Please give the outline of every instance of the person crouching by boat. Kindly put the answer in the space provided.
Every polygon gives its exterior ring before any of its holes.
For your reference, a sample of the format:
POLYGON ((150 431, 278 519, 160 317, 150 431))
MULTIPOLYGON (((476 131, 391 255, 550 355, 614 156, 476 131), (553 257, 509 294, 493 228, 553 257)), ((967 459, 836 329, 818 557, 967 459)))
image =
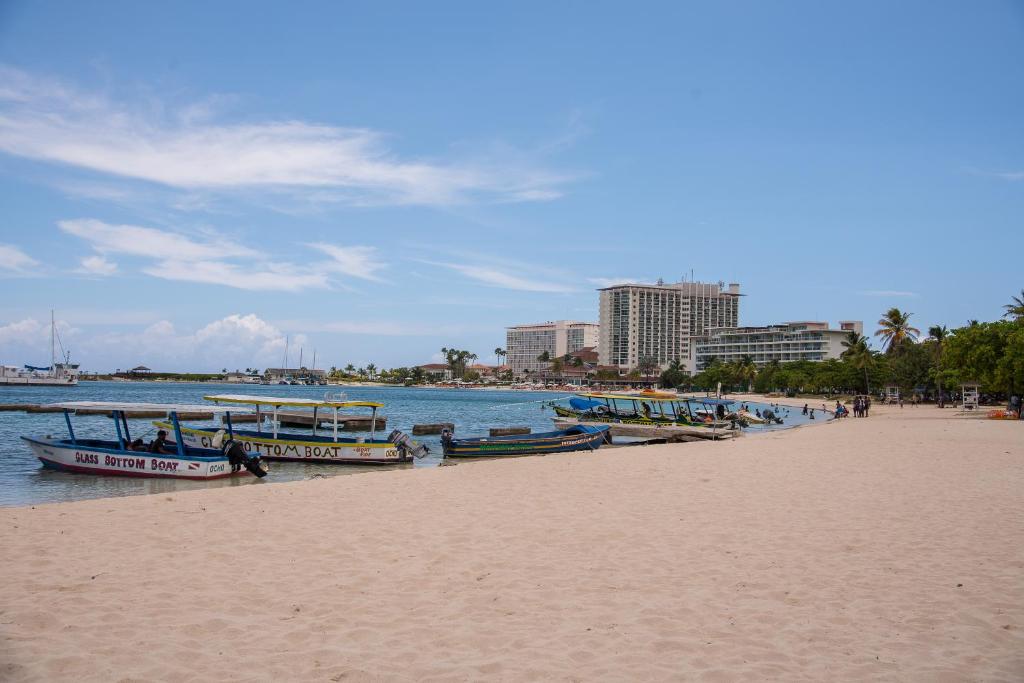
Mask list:
POLYGON ((167 441, 166 442, 167 432, 164 430, 159 430, 156 437, 149 446, 149 453, 156 453, 171 454, 175 452, 166 445, 167 441))

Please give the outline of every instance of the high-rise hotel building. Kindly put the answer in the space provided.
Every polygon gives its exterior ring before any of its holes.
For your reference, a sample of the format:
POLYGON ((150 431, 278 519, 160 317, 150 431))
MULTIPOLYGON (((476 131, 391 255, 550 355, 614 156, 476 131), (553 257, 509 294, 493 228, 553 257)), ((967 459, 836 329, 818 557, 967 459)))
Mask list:
POLYGON ((595 347, 598 343, 598 325, 594 323, 562 320, 537 324, 507 327, 506 345, 507 361, 514 374, 519 375, 527 370, 534 372, 548 367, 550 363, 537 360, 545 351, 552 360, 587 347, 595 347))
POLYGON ((703 336, 712 329, 734 327, 738 325, 740 286, 736 284, 688 282, 665 284, 660 281, 656 285, 638 284, 623 284, 600 289, 600 332, 598 348, 600 364, 634 369, 643 358, 653 357, 662 368, 677 359, 689 370, 694 371, 696 357, 695 338, 703 336))

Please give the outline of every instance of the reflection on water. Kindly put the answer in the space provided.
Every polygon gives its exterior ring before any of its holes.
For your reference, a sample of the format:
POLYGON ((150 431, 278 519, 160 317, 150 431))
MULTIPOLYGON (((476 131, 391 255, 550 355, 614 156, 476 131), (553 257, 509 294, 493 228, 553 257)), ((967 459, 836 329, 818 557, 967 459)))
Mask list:
MULTIPOLYGON (((439 436, 415 437, 430 447, 432 453, 411 465, 364 466, 269 462, 270 476, 261 480, 247 476, 204 481, 110 477, 72 474, 43 469, 19 436, 67 436, 63 414, 0 412, 0 506, 20 505, 115 496, 173 492, 228 486, 254 486, 326 476, 358 474, 441 464, 439 436)), ((447 422, 456 424, 456 433, 463 436, 486 435, 488 427, 529 426, 534 432, 552 429, 553 412, 543 404, 567 396, 555 393, 476 390, 424 389, 397 387, 344 387, 349 399, 384 402, 381 413, 388 417, 385 435, 395 428, 410 432, 413 424, 447 422)), ((225 391, 224 384, 85 382, 76 387, 0 387, 0 403, 44 403, 73 400, 173 403, 203 403, 202 396, 225 391)), ((325 387, 279 386, 256 386, 231 389, 259 395, 324 398, 325 387)), ((72 417, 77 437, 113 438, 113 423, 107 418, 99 416, 72 417)), ((131 420, 131 436, 152 440, 156 430, 149 420, 131 420)), ((798 410, 783 407, 776 411, 786 419, 785 428, 809 422, 798 410)), ((751 433, 768 429, 761 426, 751 426, 751 433)), ((751 411, 766 405, 750 402, 751 411)))

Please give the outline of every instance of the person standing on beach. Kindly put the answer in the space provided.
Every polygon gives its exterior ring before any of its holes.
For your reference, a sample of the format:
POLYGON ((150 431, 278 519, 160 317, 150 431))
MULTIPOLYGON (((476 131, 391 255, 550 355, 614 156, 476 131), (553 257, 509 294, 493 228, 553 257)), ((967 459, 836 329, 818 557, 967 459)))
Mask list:
POLYGON ((803 406, 802 413, 803 415, 807 415, 808 413, 809 407, 808 409, 808 404, 805 403, 804 408, 803 406))
POLYGON ((864 401, 863 414, 864 418, 869 416, 869 411, 871 403, 870 397, 865 397, 864 401))

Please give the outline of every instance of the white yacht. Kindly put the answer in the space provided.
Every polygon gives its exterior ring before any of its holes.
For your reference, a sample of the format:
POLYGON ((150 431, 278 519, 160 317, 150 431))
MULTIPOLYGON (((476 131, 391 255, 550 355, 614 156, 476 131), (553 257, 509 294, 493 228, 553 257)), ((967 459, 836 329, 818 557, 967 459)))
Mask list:
POLYGON ((51 311, 51 363, 48 367, 0 365, 0 386, 16 386, 20 385, 35 386, 74 386, 78 385, 79 364, 70 362, 70 354, 64 350, 57 333, 53 311, 51 311), (58 343, 61 347, 62 361, 58 363, 56 350, 58 343))

